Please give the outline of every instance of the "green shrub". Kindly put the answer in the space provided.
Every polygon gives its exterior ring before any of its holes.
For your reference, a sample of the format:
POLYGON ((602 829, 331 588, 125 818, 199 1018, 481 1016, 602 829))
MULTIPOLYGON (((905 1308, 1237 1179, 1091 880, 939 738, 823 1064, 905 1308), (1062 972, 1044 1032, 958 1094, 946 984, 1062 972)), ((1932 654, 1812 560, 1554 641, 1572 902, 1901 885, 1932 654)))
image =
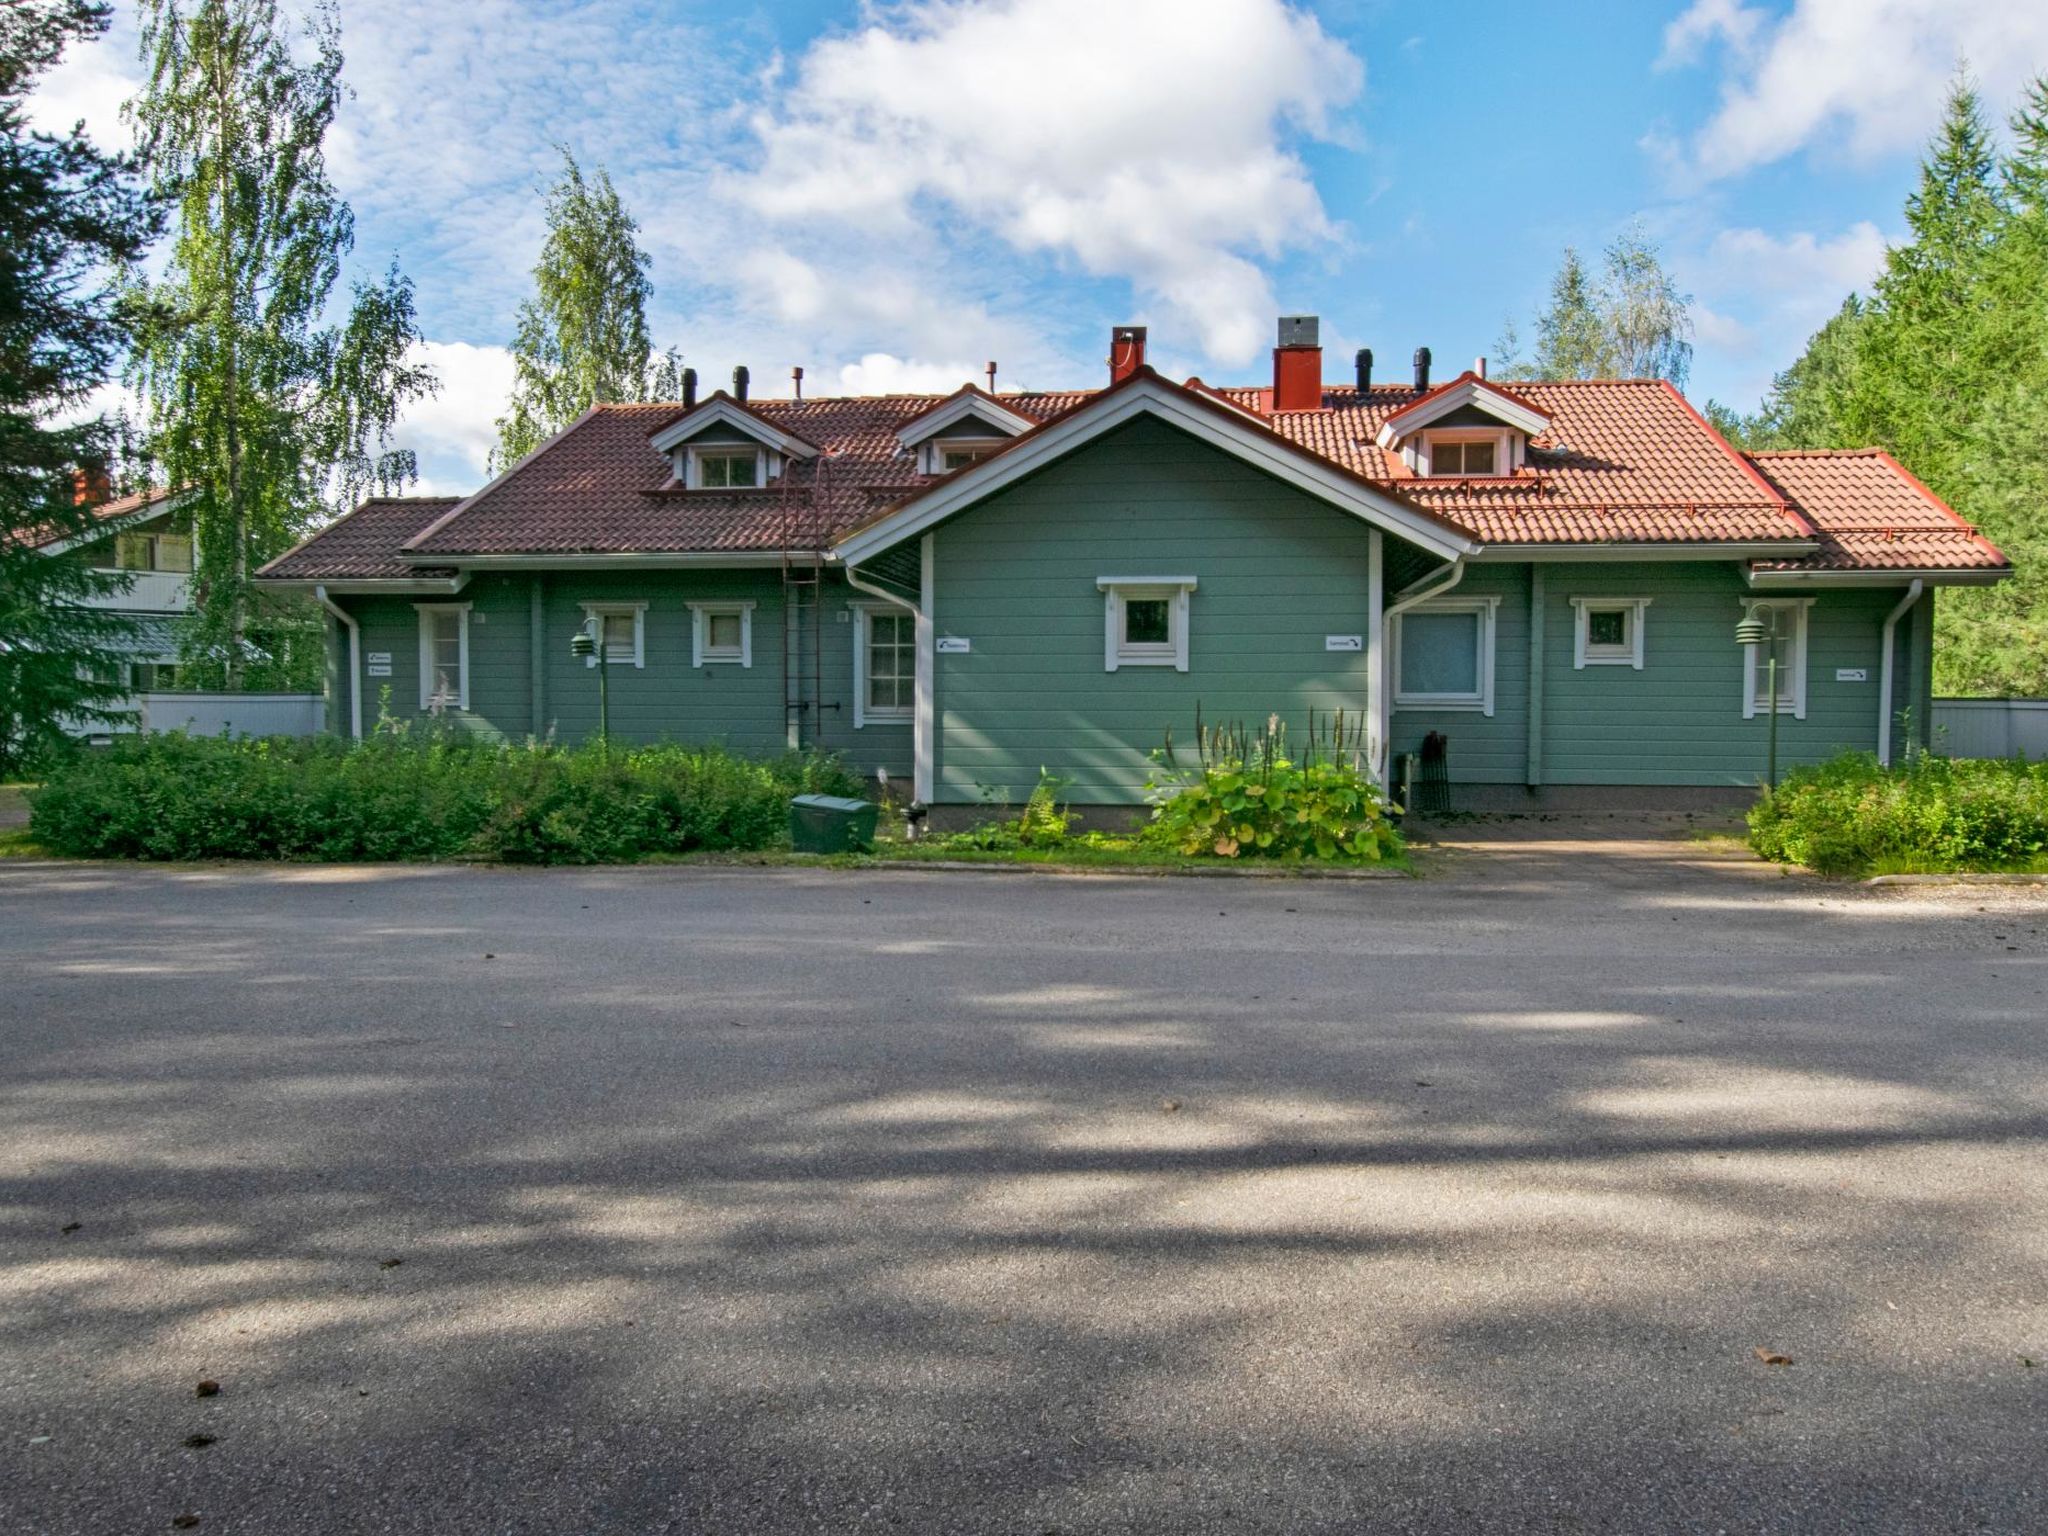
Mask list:
MULTIPOLYGON (((1047 851, 1069 846, 1074 813, 1059 804, 1058 795, 1066 782, 1042 767, 1039 780, 1018 815, 986 821, 964 830, 925 840, 932 846, 962 851, 1047 851)), ((984 788, 984 797, 1000 793, 984 788)))
POLYGON ((613 862, 660 852, 771 847, 785 835, 788 800, 799 793, 858 794, 860 783, 833 758, 800 754, 760 762, 714 748, 502 746, 444 732, 390 732, 354 745, 331 738, 232 740, 165 734, 132 737, 64 764, 31 799, 33 836, 53 852, 77 856, 158 859, 276 858, 336 861, 473 857, 537 863, 613 862))
POLYGON ((1764 858, 1802 864, 1825 873, 1861 874, 1872 869, 1942 871, 1991 870, 2033 865, 2048 857, 2048 764, 2011 760, 1952 759, 1921 753, 1889 769, 1867 753, 1849 753, 1817 766, 1796 768, 1752 808, 1748 817, 1751 846, 1764 858))
POLYGON ((1206 731, 1197 720, 1200 767, 1183 771, 1174 761, 1171 743, 1155 758, 1161 766, 1152 786, 1156 806, 1145 840, 1187 855, 1378 862, 1402 855, 1402 840, 1388 818, 1385 798, 1364 768, 1362 741, 1348 740, 1341 716, 1321 732, 1312 718, 1308 748, 1297 757, 1289 752, 1284 725, 1274 716, 1256 738, 1238 729, 1206 731))

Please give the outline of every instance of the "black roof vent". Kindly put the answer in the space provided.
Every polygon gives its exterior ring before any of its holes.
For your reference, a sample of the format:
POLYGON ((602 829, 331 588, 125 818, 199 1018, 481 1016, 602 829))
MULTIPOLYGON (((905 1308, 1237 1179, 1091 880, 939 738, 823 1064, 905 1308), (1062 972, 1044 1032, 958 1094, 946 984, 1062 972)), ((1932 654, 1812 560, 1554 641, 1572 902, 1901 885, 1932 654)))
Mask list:
POLYGON ((1359 348, 1355 356, 1357 392, 1362 396, 1370 392, 1373 361, 1373 351, 1369 348, 1359 348))
POLYGON ((1430 386, 1431 350, 1426 346, 1416 348, 1413 355, 1414 377, 1414 387, 1417 393, 1427 392, 1430 386))
POLYGON ((732 379, 734 399, 742 404, 748 400, 749 378, 749 369, 742 365, 734 368, 732 379))

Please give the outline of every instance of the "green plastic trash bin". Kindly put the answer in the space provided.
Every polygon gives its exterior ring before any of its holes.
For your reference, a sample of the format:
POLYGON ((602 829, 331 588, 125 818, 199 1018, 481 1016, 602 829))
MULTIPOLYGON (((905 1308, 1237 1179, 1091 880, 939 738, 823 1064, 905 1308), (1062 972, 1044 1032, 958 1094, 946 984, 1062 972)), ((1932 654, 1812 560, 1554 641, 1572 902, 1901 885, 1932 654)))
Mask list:
POLYGON ((791 841, 794 852, 828 854, 868 850, 873 844, 879 808, 871 801, 806 794, 791 800, 789 819, 791 841))

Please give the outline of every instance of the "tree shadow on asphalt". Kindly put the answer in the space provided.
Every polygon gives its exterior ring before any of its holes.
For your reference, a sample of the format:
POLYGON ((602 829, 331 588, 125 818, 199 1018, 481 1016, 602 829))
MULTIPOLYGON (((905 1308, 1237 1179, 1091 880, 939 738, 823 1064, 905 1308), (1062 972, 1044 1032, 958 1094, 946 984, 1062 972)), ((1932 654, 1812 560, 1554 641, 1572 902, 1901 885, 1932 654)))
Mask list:
POLYGON ((191 1507, 215 1530, 720 1530, 2017 1529, 2039 1515, 2042 1310, 2040 938, 2013 953, 1958 918, 1907 923, 1894 906, 1757 900, 1705 881, 1603 905, 1586 887, 1503 916, 1497 898, 1294 886, 1217 892, 1139 881, 1077 882, 1028 918, 1000 880, 537 876, 510 911, 471 912, 507 876, 127 884, 62 872, 19 877, 0 1010, 0 1355, 10 1439, 0 1493, 39 1530, 150 1528, 191 1507), (2009 972, 2014 984, 1944 992, 1914 982, 1937 963, 2009 972))

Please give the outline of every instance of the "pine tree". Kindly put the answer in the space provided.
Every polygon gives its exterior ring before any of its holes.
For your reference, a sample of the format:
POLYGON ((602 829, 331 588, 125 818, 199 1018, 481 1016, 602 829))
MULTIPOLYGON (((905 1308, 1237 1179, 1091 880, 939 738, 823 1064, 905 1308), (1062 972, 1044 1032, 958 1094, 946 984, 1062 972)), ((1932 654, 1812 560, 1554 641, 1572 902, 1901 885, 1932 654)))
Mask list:
POLYGON ((1567 247, 1551 285, 1550 302, 1536 322, 1535 376, 1545 379, 1596 378, 1611 373, 1611 351, 1596 301, 1591 280, 1575 248, 1567 247))
POLYGON ((285 654, 291 638, 306 639, 307 617, 279 613, 252 588, 251 574, 321 516, 354 503, 366 490, 395 488, 415 477, 410 455, 384 451, 400 410, 435 388, 431 372, 409 360, 418 338, 412 287, 393 264, 379 279, 355 281, 345 319, 329 323, 329 303, 354 239, 353 215, 328 178, 323 143, 344 93, 338 23, 332 0, 314 0, 297 52, 274 0, 143 0, 142 52, 148 79, 130 107, 154 187, 173 212, 174 236, 161 280, 131 279, 142 325, 130 373, 147 409, 147 447, 166 481, 194 492, 199 610, 189 665, 232 686, 300 680, 318 653, 302 642, 297 662, 285 654))
POLYGON ((1803 354, 1789 367, 1775 376, 1772 388, 1756 417, 1745 422, 1744 438, 1751 449, 1816 448, 1838 446, 1847 440, 1846 418, 1862 352, 1860 336, 1866 313, 1862 298, 1852 293, 1835 315, 1810 338, 1803 354))
POLYGON ((681 361, 674 351, 652 354, 645 308, 651 291, 648 257, 638 244, 638 228, 604 169, 587 178, 565 147, 562 173, 546 193, 547 236, 534 273, 535 293, 521 305, 512 349, 517 373, 506 415, 498 420, 499 439, 491 467, 502 470, 525 456, 595 403, 675 398, 681 361))
POLYGON ((62 135, 31 131, 24 110, 29 90, 72 43, 95 40, 108 26, 108 8, 91 0, 17 0, 0 11, 0 779, 19 775, 63 741, 60 719, 105 713, 124 692, 112 678, 119 621, 88 604, 121 588, 125 579, 93 571, 77 556, 45 553, 51 542, 85 533, 91 524, 73 492, 79 475, 96 479, 110 456, 109 428, 103 420, 62 424, 109 375, 123 338, 104 271, 139 256, 153 231, 153 216, 131 164, 100 152, 77 127, 62 135))

